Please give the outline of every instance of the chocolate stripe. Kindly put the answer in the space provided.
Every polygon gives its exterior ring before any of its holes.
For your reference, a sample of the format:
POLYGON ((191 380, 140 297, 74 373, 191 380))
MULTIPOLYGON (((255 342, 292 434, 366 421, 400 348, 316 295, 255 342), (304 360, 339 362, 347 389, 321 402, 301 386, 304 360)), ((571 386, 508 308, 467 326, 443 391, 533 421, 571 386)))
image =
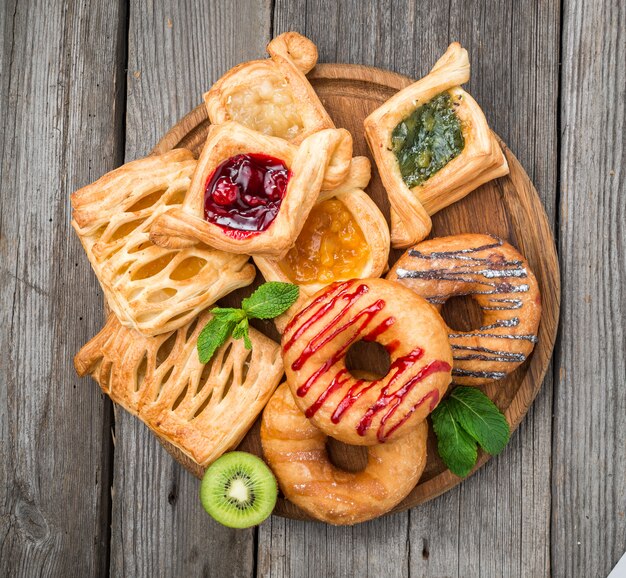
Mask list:
POLYGON ((477 371, 473 371, 458 369, 453 369, 452 374, 453 376, 464 377, 469 377, 498 380, 503 378, 507 375, 506 372, 499 372, 477 371))
POLYGON ((452 274, 457 275, 479 275, 488 279, 505 278, 527 278, 527 270, 522 267, 513 269, 479 269, 479 270, 455 268, 437 269, 432 269, 423 271, 417 270, 410 270, 399 267, 396 271, 398 278, 414 278, 432 280, 436 279, 447 280, 455 280, 469 282, 476 282, 476 279, 452 278, 448 276, 452 274))
POLYGON ((465 346, 452 344, 452 349, 456 351, 471 351, 480 352, 487 355, 478 357, 478 354, 474 354, 465 356, 459 356, 455 355, 453 359, 461 360, 480 359, 507 362, 522 362, 526 360, 526 356, 522 353, 495 350, 479 346, 465 346))
POLYGON ((503 240, 496 237, 493 237, 497 242, 473 248, 467 248, 454 251, 433 252, 427 255, 422 253, 416 249, 410 249, 408 253, 411 256, 425 259, 442 258, 454 258, 463 255, 471 254, 502 246, 503 240))
POLYGON ((480 331, 484 331, 504 327, 516 327, 519 323, 519 318, 515 317, 516 318, 498 320, 494 323, 490 325, 480 327, 480 331))
MULTIPOLYGON (((471 337, 479 337, 492 338, 505 339, 526 340, 536 344, 537 341, 537 336, 533 335, 521 335, 499 334, 477 333, 471 333, 471 337)), ((449 339, 460 338, 466 338, 469 334, 464 333, 460 334, 449 334, 449 339)))
POLYGON ((510 363, 517 362, 523 362, 527 358, 522 354, 513 354, 515 357, 506 358, 504 357, 484 355, 485 354, 469 354, 471 355, 455 356, 452 358, 456 361, 470 361, 474 360, 494 362, 510 363))
POLYGON ((487 301, 495 303, 511 303, 511 307, 489 306, 485 306, 481 308, 484 310, 513 310, 520 309, 523 305, 522 300, 518 299, 507 299, 491 298, 487 301))

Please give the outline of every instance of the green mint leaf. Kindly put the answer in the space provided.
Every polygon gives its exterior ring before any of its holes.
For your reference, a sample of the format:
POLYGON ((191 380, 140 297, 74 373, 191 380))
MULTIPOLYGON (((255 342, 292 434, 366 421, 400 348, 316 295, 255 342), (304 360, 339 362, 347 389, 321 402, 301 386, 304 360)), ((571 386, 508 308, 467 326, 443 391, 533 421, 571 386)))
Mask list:
POLYGON ((222 320, 223 321, 232 321, 236 323, 240 321, 245 317, 245 313, 241 309, 235 308, 227 308, 215 307, 210 311, 213 316, 222 320))
POLYGON ((243 310, 248 318, 269 319, 279 316, 286 311, 297 299, 299 294, 299 290, 298 286, 288 283, 280 282, 269 282, 260 286, 250 297, 243 299, 242 304, 243 310))
POLYGON ((449 409, 455 421, 489 454, 495 455, 501 452, 508 443, 510 434, 509 426, 504 416, 490 399, 478 389, 473 387, 457 387, 451 393, 448 399, 449 409))
POLYGON ((244 318, 237 324, 233 331, 232 336, 235 339, 239 339, 243 338, 245 347, 249 350, 252 349, 252 344, 249 335, 249 325, 248 318, 244 318))
POLYGON ((204 364, 208 363, 218 348, 225 343, 232 333, 236 325, 236 321, 225 319, 218 317, 213 317, 205 326, 200 333, 198 337, 197 346, 198 354, 200 362, 204 364))
POLYGON ((438 440, 438 451, 441 458, 451 472, 460 477, 466 477, 475 465, 477 458, 477 445, 475 441, 455 420, 450 410, 447 398, 431 413, 433 428, 438 440))

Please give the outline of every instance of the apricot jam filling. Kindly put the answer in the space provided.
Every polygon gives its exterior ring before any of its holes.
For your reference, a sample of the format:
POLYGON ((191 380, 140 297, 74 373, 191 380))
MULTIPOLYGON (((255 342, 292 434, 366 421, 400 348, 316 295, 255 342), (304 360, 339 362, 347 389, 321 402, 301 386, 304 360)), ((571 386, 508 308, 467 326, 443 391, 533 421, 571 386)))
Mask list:
POLYGON ((344 280, 359 276, 370 255, 370 248, 360 227, 344 203, 336 199, 330 199, 314 206, 295 244, 280 263, 281 270, 295 283, 329 283, 339 280, 344 280))
POLYGON ((204 209, 205 219, 221 227, 227 235, 243 238, 267 229, 277 216, 287 188, 290 172, 281 160, 267 155, 250 153, 236 155, 221 163, 208 179, 205 190, 204 209))

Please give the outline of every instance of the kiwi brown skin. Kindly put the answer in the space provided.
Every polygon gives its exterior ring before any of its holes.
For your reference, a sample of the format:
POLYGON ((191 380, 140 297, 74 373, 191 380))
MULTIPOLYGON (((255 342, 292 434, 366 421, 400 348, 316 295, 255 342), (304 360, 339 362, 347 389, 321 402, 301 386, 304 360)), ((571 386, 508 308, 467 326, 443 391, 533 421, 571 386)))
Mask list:
POLYGON ((232 528, 246 528, 257 525, 267 518, 272 512, 276 502, 278 490, 276 479, 267 465, 257 456, 244 452, 227 452, 207 468, 200 487, 200 498, 204 508, 217 522, 232 528))

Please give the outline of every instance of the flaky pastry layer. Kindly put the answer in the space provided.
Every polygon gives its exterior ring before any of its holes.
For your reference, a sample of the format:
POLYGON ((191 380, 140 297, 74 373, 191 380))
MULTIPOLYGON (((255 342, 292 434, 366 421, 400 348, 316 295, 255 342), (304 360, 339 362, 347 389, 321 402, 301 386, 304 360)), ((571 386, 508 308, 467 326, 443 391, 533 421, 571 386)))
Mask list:
POLYGON ((72 194, 73 219, 72 224, 82 243, 94 271, 102 287, 108 304, 123 324, 145 335, 155 335, 176 329, 193 319, 199 312, 233 290, 251 283, 255 275, 254 268, 245 255, 230 255, 206 245, 199 244, 180 250, 158 247, 149 240, 149 231, 153 221, 169 209, 181 206, 197 164, 191 152, 182 148, 128 163, 72 194))
POLYGON ((230 340, 221 346, 207 365, 200 363, 196 347, 198 335, 212 316, 205 312, 193 321, 175 331, 154 337, 145 337, 121 325, 114 315, 110 315, 103 329, 77 353, 74 360, 76 371, 81 377, 89 373, 112 400, 143 421, 162 439, 174 445, 195 462, 205 467, 227 450, 235 447, 251 426, 278 384, 283 372, 279 345, 251 327, 250 336, 253 350, 246 350, 242 340, 230 340))

